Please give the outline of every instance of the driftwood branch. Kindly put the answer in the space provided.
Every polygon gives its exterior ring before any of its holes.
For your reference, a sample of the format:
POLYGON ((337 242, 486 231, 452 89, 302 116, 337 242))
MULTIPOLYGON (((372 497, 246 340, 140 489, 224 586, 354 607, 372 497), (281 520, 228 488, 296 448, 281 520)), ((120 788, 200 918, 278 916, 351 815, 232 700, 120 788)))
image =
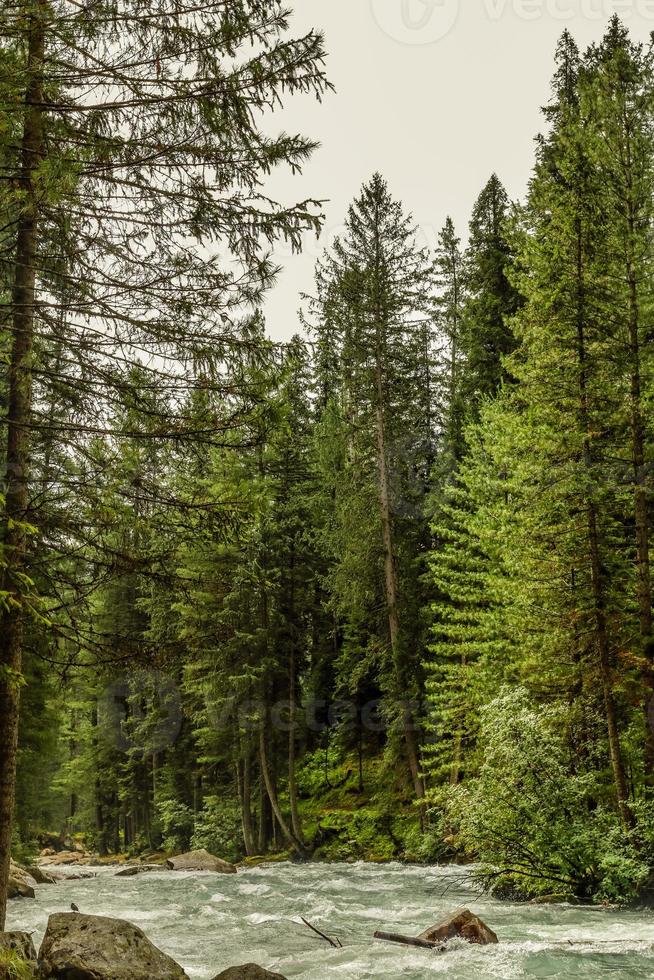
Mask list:
MULTIPOLYGON (((428 941, 417 938, 383 932, 374 932, 374 938, 388 942, 416 948, 427 949, 438 952, 447 952, 446 944, 428 941)), ((543 941, 544 945, 561 947, 590 946, 605 946, 630 944, 652 946, 651 940, 624 940, 583 940, 543 941)))
POLYGON ((302 922, 311 930, 327 942, 334 948, 342 948, 342 942, 338 939, 333 939, 327 936, 303 917, 301 915, 302 922))
POLYGON ((402 945, 435 951, 442 952, 446 951, 446 946, 441 943, 432 942, 416 938, 383 932, 374 932, 374 938, 385 941, 402 945))

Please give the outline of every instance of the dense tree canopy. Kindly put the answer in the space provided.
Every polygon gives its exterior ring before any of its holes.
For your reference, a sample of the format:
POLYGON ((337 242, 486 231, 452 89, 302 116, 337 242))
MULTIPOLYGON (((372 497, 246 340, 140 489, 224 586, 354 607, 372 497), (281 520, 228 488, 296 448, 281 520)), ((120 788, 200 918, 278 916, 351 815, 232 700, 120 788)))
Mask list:
POLYGON ((347 212, 343 233, 321 258, 293 341, 276 346, 266 336, 265 297, 277 271, 268 251, 280 237, 299 248, 304 231, 320 229, 320 202, 280 205, 266 195, 266 178, 279 165, 298 171, 315 145, 301 135, 270 136, 264 115, 295 93, 326 93, 321 36, 293 37, 283 5, 242 0, 195 7, 176 2, 29 0, 0 13, 0 456, 6 476, 0 493, 0 894, 11 848, 33 851, 44 834, 80 835, 102 855, 205 847, 231 859, 278 853, 335 858, 475 859, 484 882, 518 897, 552 893, 618 902, 641 895, 654 875, 654 652, 651 567, 653 450, 654 54, 613 18, 602 40, 583 53, 564 32, 526 200, 514 203, 494 173, 474 203, 466 240, 447 217, 433 253, 421 247, 415 223, 380 173, 366 180, 347 212))

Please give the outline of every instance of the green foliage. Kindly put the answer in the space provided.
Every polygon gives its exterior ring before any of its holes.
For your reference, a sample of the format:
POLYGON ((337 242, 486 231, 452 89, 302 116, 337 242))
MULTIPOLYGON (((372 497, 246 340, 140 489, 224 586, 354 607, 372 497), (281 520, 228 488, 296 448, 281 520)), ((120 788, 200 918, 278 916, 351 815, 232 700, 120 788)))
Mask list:
POLYGON ((457 845, 483 865, 477 874, 486 885, 506 889, 509 881, 516 892, 529 897, 554 893, 574 895, 594 900, 627 901, 636 897, 650 875, 646 856, 638 849, 636 836, 624 833, 615 812, 597 806, 597 775, 591 767, 581 771, 566 738, 568 706, 558 705, 536 708, 523 688, 506 689, 483 710, 480 746, 483 759, 478 775, 464 784, 445 791, 439 798, 445 809, 444 819, 457 837, 457 845))
MULTIPOLYGON (((320 226, 316 201, 285 209, 266 198, 262 180, 281 162, 298 170, 314 146, 303 137, 264 137, 259 117, 287 93, 325 92, 321 35, 288 38, 288 14, 279 2, 208 3, 200 19, 188 13, 161 29, 146 0, 120 5, 129 30, 119 31, 88 10, 52 15, 45 141, 34 181, 44 220, 35 260, 48 255, 48 273, 37 272, 38 294, 50 297, 33 349, 33 409, 52 424, 32 426, 28 567, 15 568, 0 548, 0 618, 20 601, 27 608, 24 669, 0 665, 0 685, 23 687, 15 847, 26 851, 40 827, 81 834, 102 853, 202 847, 232 860, 272 853, 335 860, 476 860, 485 884, 520 897, 556 894, 596 901, 628 901, 647 891, 654 867, 654 738, 645 717, 652 704, 651 465, 654 455, 654 55, 613 19, 603 40, 582 55, 567 32, 559 43, 552 94, 526 200, 514 207, 494 174, 474 204, 466 249, 448 218, 433 256, 420 246, 416 224, 376 173, 348 209, 344 231, 317 265, 315 297, 306 299, 309 335, 279 347, 267 339, 260 302, 276 271, 264 248, 283 237, 298 248, 303 230, 320 226), (80 71, 90 92, 104 51, 101 85, 128 99, 85 113, 73 111, 80 92, 57 87, 80 71), (110 67, 119 54, 137 75, 129 81, 110 67), (153 107, 146 125, 137 93, 145 84, 153 107), (152 165, 152 126, 162 135, 152 165)), ((15 218, 29 199, 16 175, 26 71, 22 44, 0 44, 0 93, 9 110, 0 121, 2 248, 13 255, 15 218)), ((12 330, 0 326, 0 416, 6 414, 12 330)), ((21 33, 20 4, 0 17, 21 33)), ((13 532, 20 517, 8 513, 2 523, 13 532)))
POLYGON ((465 371, 462 381, 462 396, 471 419, 484 400, 495 395, 508 378, 504 358, 515 349, 516 343, 511 324, 511 319, 520 306, 520 296, 510 278, 510 269, 514 258, 508 236, 509 199, 506 190, 497 175, 493 174, 479 196, 474 206, 469 229, 469 243, 465 258, 465 278, 466 298, 461 327, 461 344, 465 358, 465 371))
POLYGON ((11 950, 0 949, 0 977, 3 980, 31 980, 34 976, 34 971, 32 966, 22 958, 18 952, 11 950))
POLYGON ((194 815, 192 809, 178 799, 170 797, 158 797, 155 806, 156 814, 161 825, 162 841, 162 846, 165 851, 174 854, 188 850, 194 826, 194 815))
POLYGON ((243 858, 243 850, 240 844, 241 836, 240 826, 241 816, 238 801, 211 796, 205 799, 202 810, 197 814, 191 839, 191 848, 196 849, 207 849, 211 854, 219 855, 225 860, 236 862, 243 858))

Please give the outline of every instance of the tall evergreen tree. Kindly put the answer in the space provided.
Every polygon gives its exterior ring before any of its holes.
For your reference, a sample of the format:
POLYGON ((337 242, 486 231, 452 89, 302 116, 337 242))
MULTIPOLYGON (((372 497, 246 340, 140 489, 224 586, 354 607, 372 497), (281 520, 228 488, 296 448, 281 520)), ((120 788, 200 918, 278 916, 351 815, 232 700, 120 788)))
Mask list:
POLYGON ((653 265, 652 232, 654 189, 654 121, 652 115, 654 91, 654 55, 651 48, 631 41, 627 30, 615 16, 601 44, 590 49, 581 84, 581 99, 592 126, 594 163, 600 174, 607 219, 607 232, 611 237, 612 276, 607 279, 607 298, 614 338, 614 364, 620 369, 629 392, 628 421, 625 425, 624 440, 632 470, 633 503, 627 523, 633 524, 633 548, 638 575, 634 590, 637 596, 640 639, 640 650, 633 651, 644 658, 643 676, 647 691, 645 721, 647 780, 652 787, 654 779, 654 732, 651 722, 654 703, 654 664, 652 590, 650 559, 651 521, 649 466, 653 433, 647 423, 648 382, 653 368, 650 351, 651 321, 654 297, 651 286, 653 265))
POLYGON ((466 409, 463 393, 465 364, 463 359, 462 338, 463 318, 466 294, 464 265, 460 239, 456 233, 453 221, 449 216, 439 236, 439 242, 435 257, 436 325, 442 347, 440 361, 440 414, 442 419, 441 456, 439 471, 445 475, 453 472, 464 454, 464 429, 466 409))
POLYGON ((349 577, 338 574, 354 558, 355 538, 341 555, 331 580, 341 618, 360 633, 362 615, 368 619, 365 643, 381 644, 390 654, 381 667, 385 677, 386 707, 402 740, 416 797, 424 796, 416 705, 421 696, 417 652, 422 644, 420 566, 426 532, 423 508, 434 439, 434 390, 431 383, 433 350, 430 308, 431 272, 427 255, 417 247, 415 227, 398 202, 393 200, 381 175, 375 175, 349 210, 345 233, 319 267, 315 307, 318 343, 324 350, 326 333, 334 339, 338 358, 329 386, 333 393, 328 411, 337 415, 344 444, 336 495, 348 486, 348 498, 342 502, 348 513, 336 511, 335 522, 348 520, 354 506, 374 537, 365 536, 365 564, 373 571, 372 590, 356 613, 352 607, 349 577), (370 616, 381 598, 385 622, 371 626, 370 616))
POLYGON ((510 268, 513 259, 506 226, 509 215, 509 201, 507 193, 497 175, 493 174, 479 196, 474 206, 469 229, 469 240, 465 258, 465 285, 467 294, 461 334, 461 346, 466 360, 465 385, 465 399, 473 416, 483 399, 493 396, 507 378, 503 359, 515 349, 515 341, 509 320, 517 310, 519 303, 518 294, 510 279, 510 268))
MULTIPOLYGON (((34 364, 40 338, 51 336, 64 291, 69 315, 60 382, 69 392, 82 386, 88 394, 76 416, 57 429, 58 439, 78 448, 90 434, 100 433, 131 382, 124 363, 146 363, 151 385, 169 389, 201 367, 220 389, 219 375, 237 342, 232 321, 245 304, 256 302, 275 274, 265 246, 284 236, 298 247, 302 229, 318 227, 318 210, 312 202, 284 209, 265 198, 260 182, 278 164, 299 169, 314 145, 300 136, 268 137, 259 127, 260 114, 280 103, 285 93, 325 91, 322 37, 312 32, 301 38, 287 37, 288 13, 282 5, 249 0, 205 5, 200 18, 196 9, 163 0, 95 4, 91 11, 64 0, 26 0, 2 11, 0 29, 13 70, 3 77, 0 98, 20 150, 9 159, 2 183, 3 246, 13 295, 4 315, 11 342, 7 379, 6 493, 0 522, 5 566, 0 591, 8 595, 0 614, 0 925, 4 919, 5 884, 8 872, 24 621, 31 604, 24 599, 29 546, 27 521, 39 522, 30 505, 32 433, 48 426, 34 364), (50 244, 66 221, 70 228, 73 260, 57 270, 50 244)), ((181 438, 189 419, 161 417, 159 438, 181 438)), ((205 419, 195 437, 226 430, 232 402, 226 417, 205 419)))

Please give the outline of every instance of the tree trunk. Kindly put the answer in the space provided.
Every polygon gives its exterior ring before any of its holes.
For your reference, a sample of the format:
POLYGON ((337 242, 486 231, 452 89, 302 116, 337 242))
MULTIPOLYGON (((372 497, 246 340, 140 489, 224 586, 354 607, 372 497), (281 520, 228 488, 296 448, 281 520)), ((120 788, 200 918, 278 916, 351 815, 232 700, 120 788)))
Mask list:
POLYGON ((628 251, 626 265, 626 274, 629 302, 629 332, 632 458, 634 483, 634 519, 638 573, 638 600, 640 631, 643 651, 648 663, 645 679, 648 695, 645 707, 645 780, 650 790, 654 787, 654 731, 652 727, 652 708, 654 704, 654 657, 651 572, 649 539, 650 527, 647 497, 646 464, 645 448, 646 440, 643 416, 640 332, 640 306, 635 256, 634 251, 637 224, 632 175, 632 161, 631 142, 627 128, 626 150, 625 157, 627 197, 628 251))
MULTIPOLYGON (((394 550, 390 489, 387 456, 384 411, 384 397, 383 374, 379 355, 377 365, 377 396, 378 402, 376 411, 380 494, 380 510, 384 556, 385 593, 391 649, 393 657, 397 698, 401 698, 406 688, 405 670, 400 647, 401 642, 399 612, 399 601, 396 564, 394 550)), ((402 729, 406 747, 407 759, 416 796, 419 800, 424 798, 424 787, 420 772, 419 751, 413 714, 406 702, 402 708, 402 729)))
MULTIPOLYGON (((605 579, 601 556, 599 523, 596 505, 586 490, 586 505, 587 527, 595 626, 595 635, 604 702, 608 741, 618 806, 623 824, 627 828, 631 828, 634 822, 629 803, 629 793, 621 745, 613 687, 613 671, 612 656, 606 617, 605 579)), ((577 226, 577 273, 578 293, 577 316, 577 354, 579 369, 579 397, 580 421, 584 435, 583 454, 583 466, 589 474, 593 471, 592 436, 588 390, 588 363, 586 347, 584 270, 582 228, 579 220, 577 226)))
POLYGON ((281 809, 270 770, 267 755, 265 727, 262 723, 260 730, 260 741, 259 750, 261 770, 266 790, 274 816, 286 842, 296 851, 300 854, 306 854, 306 847, 295 835, 287 823, 281 809))
POLYGON ((589 502, 587 510, 589 540, 591 559, 591 568, 597 643, 608 736, 609 749, 619 810, 624 826, 628 829, 634 825, 634 819, 629 804, 629 792, 621 745, 613 687, 613 666, 606 619, 603 578, 599 545, 599 536, 595 506, 589 502))
POLYGON ((291 636, 289 654, 289 726, 288 749, 288 787, 291 817, 291 824, 293 833, 297 840, 304 844, 301 820, 299 812, 296 772, 296 748, 297 726, 296 689, 296 662, 294 638, 291 636))
POLYGON ((43 62, 45 46, 45 3, 40 0, 30 22, 21 164, 20 184, 25 196, 22 212, 18 218, 14 278, 12 294, 12 348, 8 374, 7 459, 6 497, 2 519, 2 540, 6 565, 0 581, 0 591, 8 593, 9 599, 0 615, 0 930, 4 929, 15 790, 22 655, 21 577, 25 569, 26 534, 24 525, 28 507, 29 424, 32 392, 31 364, 33 345, 39 207, 33 177, 43 152, 43 62))
POLYGON ((263 855, 268 851, 272 835, 272 811, 269 798, 266 790, 263 776, 260 772, 259 787, 259 816, 258 839, 258 852, 263 855))
POLYGON ((243 758, 237 762, 237 779, 241 813, 241 819, 243 839, 246 855, 250 857, 255 855, 255 849, 251 805, 251 760, 249 750, 245 751, 243 758))

